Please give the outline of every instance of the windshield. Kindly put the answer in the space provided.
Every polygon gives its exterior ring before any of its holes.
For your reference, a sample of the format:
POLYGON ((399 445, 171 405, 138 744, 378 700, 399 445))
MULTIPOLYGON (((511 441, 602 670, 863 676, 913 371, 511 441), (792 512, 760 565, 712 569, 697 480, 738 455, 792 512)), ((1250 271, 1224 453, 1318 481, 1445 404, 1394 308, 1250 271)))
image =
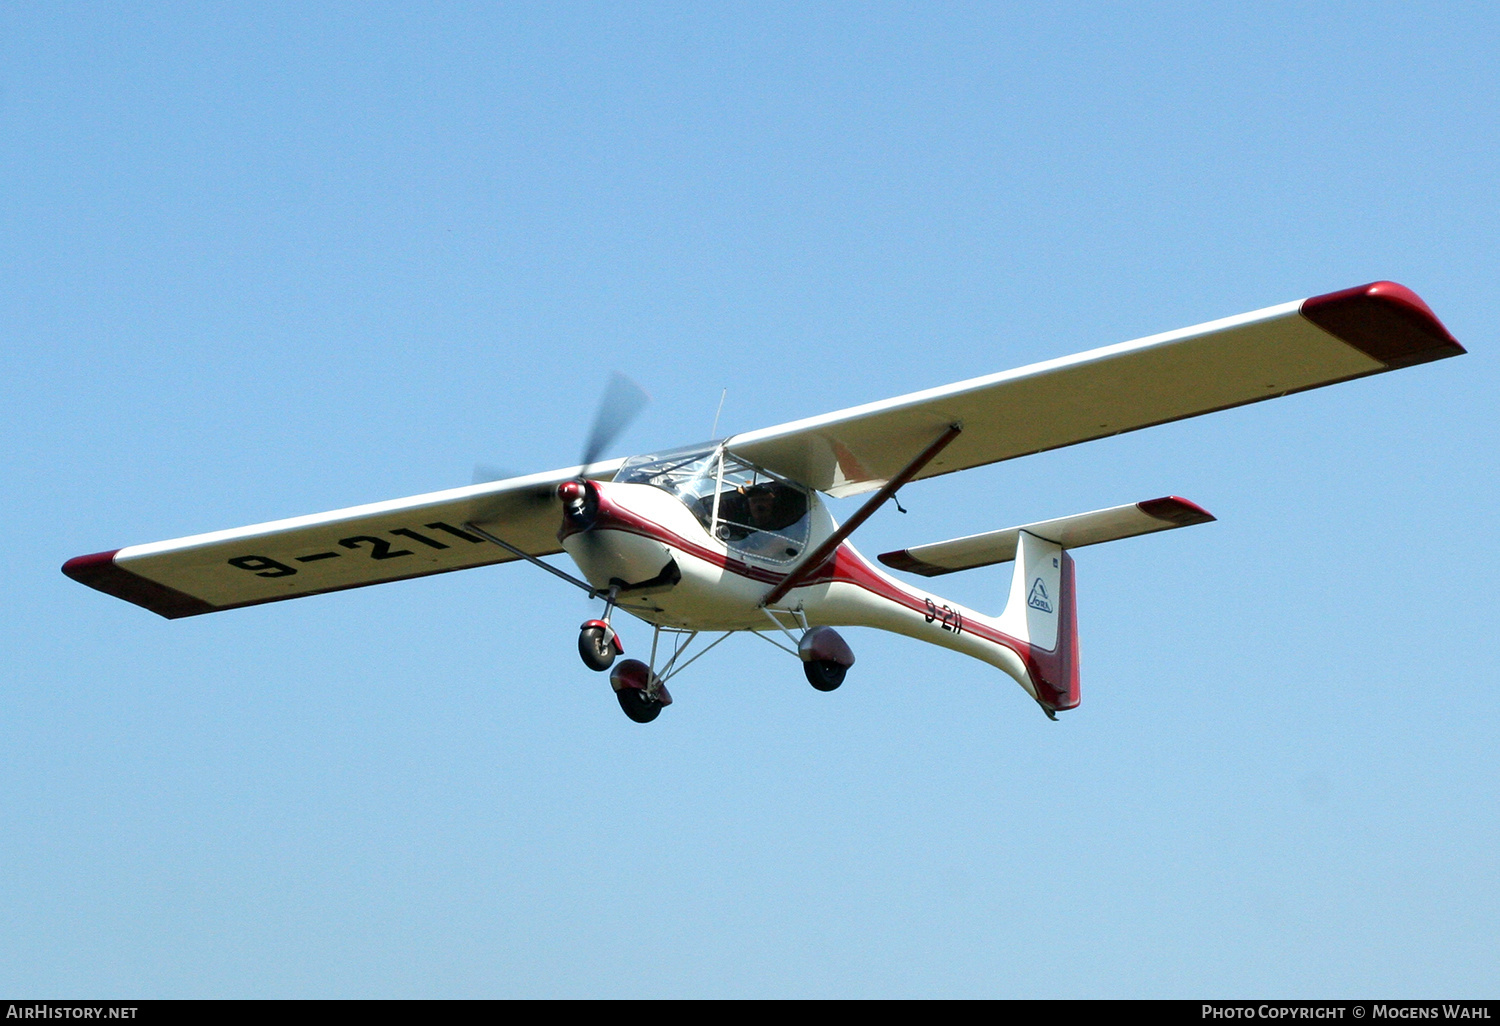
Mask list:
POLYGON ((742 556, 775 563, 784 563, 800 555, 808 536, 809 497, 806 490, 724 453, 716 447, 699 447, 688 450, 634 457, 626 461, 613 480, 623 483, 645 484, 668 491, 687 505, 704 527, 742 556))
POLYGON ((621 483, 650 485, 668 491, 690 507, 707 528, 711 511, 705 513, 701 507, 706 497, 710 506, 716 482, 718 448, 710 446, 659 454, 642 455, 628 459, 613 479, 621 483))

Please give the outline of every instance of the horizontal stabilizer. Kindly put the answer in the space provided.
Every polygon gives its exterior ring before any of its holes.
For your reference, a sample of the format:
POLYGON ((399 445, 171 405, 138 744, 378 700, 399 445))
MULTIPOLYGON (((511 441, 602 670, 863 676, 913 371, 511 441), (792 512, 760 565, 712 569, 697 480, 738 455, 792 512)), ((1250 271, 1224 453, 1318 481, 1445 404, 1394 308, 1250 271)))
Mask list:
POLYGON ((1213 521, 1213 516, 1192 502, 1175 496, 1169 496, 880 554, 878 559, 887 566, 926 576, 934 576, 1015 560, 1019 533, 1024 532, 1069 549, 1213 521))

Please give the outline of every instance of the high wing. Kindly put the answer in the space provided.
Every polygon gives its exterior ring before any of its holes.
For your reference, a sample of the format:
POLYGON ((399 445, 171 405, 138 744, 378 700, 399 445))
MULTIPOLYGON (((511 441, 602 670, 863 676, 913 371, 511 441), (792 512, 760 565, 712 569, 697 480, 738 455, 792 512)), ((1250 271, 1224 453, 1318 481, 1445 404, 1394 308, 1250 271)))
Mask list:
MULTIPOLYGON (((562 519, 556 486, 579 475, 585 468, 577 467, 307 516, 82 556, 68 561, 62 569, 71 578, 171 619, 518 559, 465 527, 472 522, 535 557, 563 551, 555 536, 562 519)), ((589 465, 587 477, 601 481, 613 476, 623 459, 589 465)))
POLYGON ((912 479, 931 477, 1464 353, 1463 349, 1416 294, 1393 282, 1378 282, 1174 331, 736 436, 726 444, 733 454, 792 480, 838 497, 869 491, 886 483, 952 424, 962 425, 962 432, 912 479))

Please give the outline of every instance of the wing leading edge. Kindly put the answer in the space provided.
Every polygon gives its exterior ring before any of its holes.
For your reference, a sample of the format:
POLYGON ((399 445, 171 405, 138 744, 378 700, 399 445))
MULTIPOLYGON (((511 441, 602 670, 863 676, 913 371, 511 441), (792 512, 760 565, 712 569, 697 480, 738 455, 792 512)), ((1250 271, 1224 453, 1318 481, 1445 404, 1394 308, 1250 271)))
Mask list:
MULTIPOLYGON (((171 619, 509 561, 518 558, 464 528, 473 521, 531 555, 544 556, 562 551, 555 534, 562 519, 556 485, 578 475, 583 468, 572 468, 224 531, 75 557, 62 566, 63 572, 73 579, 171 619)), ((623 460, 590 465, 589 478, 611 478, 623 460)))
POLYGON ((1393 282, 1378 282, 995 374, 736 436, 727 445, 736 455, 788 478, 838 497, 874 490, 905 466, 912 456, 953 423, 962 423, 963 433, 916 476, 918 480, 1465 353, 1418 295, 1393 282))

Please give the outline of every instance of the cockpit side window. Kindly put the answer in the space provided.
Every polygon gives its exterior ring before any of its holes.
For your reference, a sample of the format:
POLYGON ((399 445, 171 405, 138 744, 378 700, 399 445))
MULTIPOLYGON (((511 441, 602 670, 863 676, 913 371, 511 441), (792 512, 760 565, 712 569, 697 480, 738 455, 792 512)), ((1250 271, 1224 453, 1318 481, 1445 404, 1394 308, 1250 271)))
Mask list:
POLYGON ((761 480, 720 492, 717 532, 719 537, 740 554, 774 562, 785 562, 801 554, 808 535, 808 496, 802 489, 774 480, 761 480))
POLYGON ((713 530, 736 554, 783 564, 801 554, 808 536, 810 500, 807 490, 726 455, 718 498, 718 514, 713 530))
POLYGON ((690 509, 703 525, 739 555, 782 564, 800 555, 806 544, 809 530, 810 497, 807 490, 725 454, 715 447, 635 457, 626 462, 614 479, 619 482, 651 485, 671 492, 690 509))
POLYGON ((720 496, 720 522, 731 525, 742 532, 747 530, 786 531, 806 516, 808 507, 806 495, 799 490, 776 482, 726 489, 720 496))

